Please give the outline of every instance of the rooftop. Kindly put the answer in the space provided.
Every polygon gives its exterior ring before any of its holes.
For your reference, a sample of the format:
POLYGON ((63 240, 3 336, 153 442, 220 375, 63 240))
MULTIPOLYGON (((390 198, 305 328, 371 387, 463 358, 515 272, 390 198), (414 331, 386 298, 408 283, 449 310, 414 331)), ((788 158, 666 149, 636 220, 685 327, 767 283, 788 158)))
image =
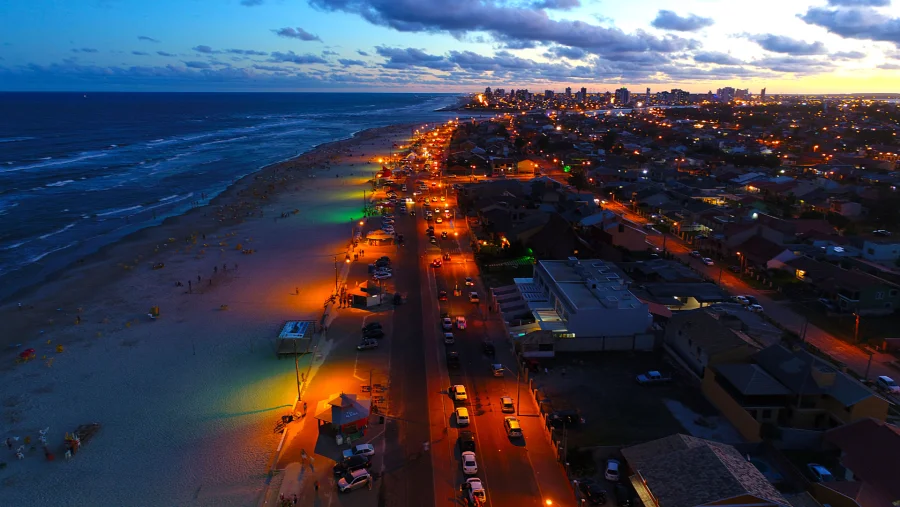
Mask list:
POLYGON ((598 259, 582 260, 571 258, 565 261, 540 260, 536 268, 546 273, 574 311, 601 309, 632 309, 645 305, 629 291, 626 276, 615 266, 598 259))
POLYGON ((742 395, 749 396, 789 395, 791 392, 756 364, 721 364, 713 367, 718 376, 728 380, 742 395))

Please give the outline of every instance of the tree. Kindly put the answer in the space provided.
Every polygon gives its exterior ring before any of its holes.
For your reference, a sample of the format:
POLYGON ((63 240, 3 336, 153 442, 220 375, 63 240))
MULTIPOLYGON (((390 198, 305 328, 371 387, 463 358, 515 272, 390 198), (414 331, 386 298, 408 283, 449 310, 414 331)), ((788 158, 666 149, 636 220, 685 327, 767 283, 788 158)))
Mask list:
POLYGON ((616 132, 612 131, 608 131, 603 137, 602 146, 605 151, 609 152, 613 147, 616 144, 617 136, 616 132))
POLYGON ((576 169, 570 175, 568 179, 568 183, 573 186, 578 190, 586 190, 590 188, 590 183, 588 179, 587 175, 584 170, 576 169))
POLYGON ((517 137, 514 142, 514 146, 515 146, 517 150, 521 151, 524 147, 526 143, 525 139, 521 137, 517 137))

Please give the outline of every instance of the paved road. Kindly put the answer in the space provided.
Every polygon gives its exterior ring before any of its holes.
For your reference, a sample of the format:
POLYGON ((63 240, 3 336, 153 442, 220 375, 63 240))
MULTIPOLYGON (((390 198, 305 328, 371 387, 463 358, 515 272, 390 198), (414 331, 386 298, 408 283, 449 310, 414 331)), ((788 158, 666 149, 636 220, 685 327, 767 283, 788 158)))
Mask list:
MULTIPOLYGON (((870 355, 865 350, 840 339, 816 326, 806 323, 806 319, 789 308, 790 301, 776 301, 771 298, 772 292, 759 290, 749 285, 743 280, 720 265, 706 266, 699 259, 691 258, 689 254, 695 248, 675 236, 667 234, 654 241, 657 246, 662 246, 661 238, 666 237, 665 246, 667 251, 690 264, 692 268, 716 281, 731 295, 751 295, 757 298, 769 316, 786 328, 800 334, 802 327, 806 324, 806 340, 838 361, 844 364, 861 376, 868 374, 868 379, 873 379, 880 375, 898 377, 898 372, 887 364, 895 359, 892 355, 875 352, 869 365, 870 355)), ((605 206, 637 223, 646 223, 646 219, 632 212, 628 208, 617 202, 608 202, 605 206)))
MULTIPOLYGON (((427 226, 421 204, 417 204, 417 242, 424 253, 420 263, 424 274, 421 281, 423 325, 422 336, 425 343, 428 384, 436 506, 460 505, 462 497, 458 487, 465 479, 461 470, 457 441, 459 429, 453 415, 455 404, 446 392, 451 384, 463 384, 467 389, 469 400, 465 405, 469 410, 471 422, 469 429, 475 434, 478 475, 486 486, 489 505, 530 506, 549 505, 574 505, 571 491, 542 428, 536 406, 525 390, 518 394, 514 365, 502 378, 493 377, 491 364, 495 361, 512 367, 513 357, 504 338, 502 326, 495 316, 487 313, 484 288, 478 280, 478 270, 468 243, 469 233, 464 219, 445 220, 442 224, 434 224, 437 239, 446 230, 449 239, 438 239, 438 246, 430 244, 425 233, 427 226), (525 434, 525 441, 508 440, 503 427, 503 417, 510 415, 501 412, 499 402, 501 396, 515 397, 522 395, 520 420, 525 434), (440 315, 444 312, 454 317, 465 316, 468 324, 465 330, 453 329, 457 343, 448 346, 443 343, 440 315), (459 352, 462 367, 448 371, 445 360, 447 348, 459 352), (483 353, 481 342, 491 338, 497 345, 497 357, 493 360, 483 353), (430 262, 446 253, 452 256, 441 268, 431 268, 430 262), (483 297, 480 305, 470 303, 467 297, 470 291, 476 291, 483 297), (438 301, 439 290, 448 291, 448 301, 438 301), (466 276, 475 279, 475 287, 465 286, 466 276), (454 296, 454 289, 458 287, 462 295, 454 296)), ((446 203, 450 210, 455 210, 455 199, 451 194, 446 203)), ((431 202, 433 208, 443 209, 445 202, 431 202)))

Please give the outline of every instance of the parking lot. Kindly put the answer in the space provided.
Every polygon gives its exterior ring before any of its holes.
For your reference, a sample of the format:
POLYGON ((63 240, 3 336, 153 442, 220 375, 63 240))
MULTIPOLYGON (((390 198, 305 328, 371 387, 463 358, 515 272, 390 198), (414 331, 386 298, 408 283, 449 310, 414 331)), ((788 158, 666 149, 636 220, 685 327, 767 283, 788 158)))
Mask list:
POLYGON ((558 354, 553 360, 541 360, 540 372, 533 375, 533 386, 541 391, 541 400, 548 400, 552 410, 576 409, 585 422, 567 431, 567 447, 624 446, 635 444, 681 432, 692 434, 722 424, 716 411, 703 397, 698 388, 685 384, 660 353, 598 352, 594 353, 558 354), (675 380, 667 385, 641 386, 635 380, 635 375, 650 370, 674 374, 675 380), (545 364, 549 369, 549 374, 542 371, 545 364))

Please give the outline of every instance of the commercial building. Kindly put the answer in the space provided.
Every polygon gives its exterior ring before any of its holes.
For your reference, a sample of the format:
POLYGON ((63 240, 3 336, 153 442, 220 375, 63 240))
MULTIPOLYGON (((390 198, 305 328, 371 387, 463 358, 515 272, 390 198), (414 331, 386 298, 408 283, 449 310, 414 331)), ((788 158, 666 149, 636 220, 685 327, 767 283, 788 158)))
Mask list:
POLYGON ((627 105, 630 101, 630 91, 626 88, 620 88, 615 91, 615 104, 620 105, 627 105))

